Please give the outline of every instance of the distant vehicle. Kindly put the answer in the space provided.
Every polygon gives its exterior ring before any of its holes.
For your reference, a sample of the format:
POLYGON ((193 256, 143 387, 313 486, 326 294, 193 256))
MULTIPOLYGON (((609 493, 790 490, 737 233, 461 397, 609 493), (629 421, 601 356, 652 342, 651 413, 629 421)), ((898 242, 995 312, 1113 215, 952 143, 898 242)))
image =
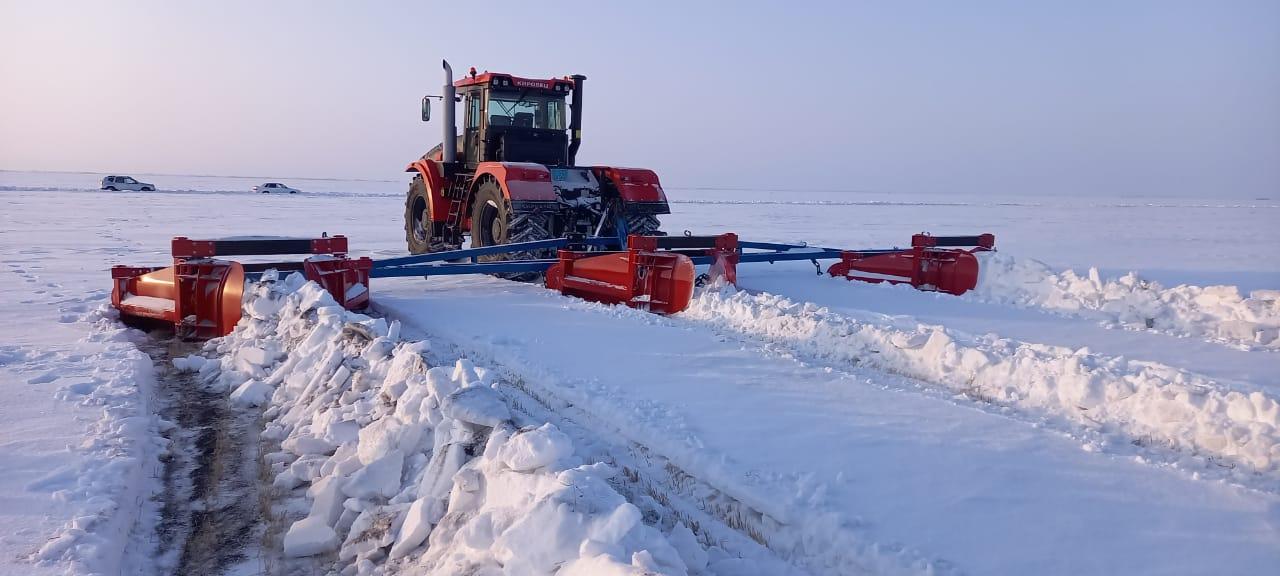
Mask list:
POLYGON ((155 191, 155 185, 148 183, 140 182, 129 176, 122 176, 115 175, 104 177, 101 182, 101 189, 113 191, 125 190, 140 191, 155 191))
POLYGON ((286 186, 280 183, 266 183, 259 186, 255 186, 253 189, 254 192, 267 193, 284 193, 295 194, 299 192, 299 190, 286 186))

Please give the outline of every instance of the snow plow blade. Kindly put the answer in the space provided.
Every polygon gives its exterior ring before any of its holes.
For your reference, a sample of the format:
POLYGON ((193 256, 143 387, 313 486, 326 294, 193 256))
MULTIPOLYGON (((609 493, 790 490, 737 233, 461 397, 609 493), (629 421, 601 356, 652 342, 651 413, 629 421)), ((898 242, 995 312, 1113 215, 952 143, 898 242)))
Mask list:
POLYGON ((347 259, 347 239, 341 236, 313 239, 277 239, 193 240, 183 237, 174 237, 171 250, 174 264, 168 267, 112 266, 112 304, 126 321, 172 324, 177 335, 182 338, 206 339, 229 334, 241 318, 243 291, 246 278, 259 276, 268 269, 302 272, 307 279, 319 283, 345 308, 355 310, 364 308, 369 303, 368 278, 372 262, 369 258, 347 259), (214 257, 237 255, 294 254, 309 253, 315 255, 301 262, 243 263, 214 257))
POLYGON ((692 294, 695 278, 695 268, 690 258, 681 254, 630 249, 625 251, 602 254, 564 250, 559 250, 559 261, 548 268, 545 279, 547 287, 565 294, 592 301, 610 304, 624 304, 630 307, 662 314, 674 314, 687 308, 692 294))
POLYGON ((935 291, 960 295, 976 287, 979 273, 979 264, 974 252, 994 250, 994 235, 939 237, 922 234, 913 235, 911 249, 895 251, 876 251, 868 252, 846 251, 841 254, 841 259, 829 267, 828 272, 831 276, 842 276, 847 279, 874 283, 887 282, 895 284, 904 283, 925 291, 935 291), (967 250, 942 247, 974 246, 967 250))

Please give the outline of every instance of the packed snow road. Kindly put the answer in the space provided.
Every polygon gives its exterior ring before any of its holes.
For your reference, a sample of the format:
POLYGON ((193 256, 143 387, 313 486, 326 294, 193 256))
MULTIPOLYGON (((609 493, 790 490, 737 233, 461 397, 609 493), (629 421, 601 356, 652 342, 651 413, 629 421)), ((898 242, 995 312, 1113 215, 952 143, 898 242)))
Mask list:
MULTIPOLYGON (((675 190, 668 230, 733 231, 750 238, 852 247, 898 245, 922 227, 936 233, 996 232, 1006 273, 1004 287, 959 298, 819 278, 806 265, 742 267, 740 292, 707 290, 687 313, 668 318, 569 300, 535 287, 488 278, 375 280, 376 312, 401 321, 408 337, 432 342, 431 362, 447 365, 461 355, 491 372, 483 380, 502 394, 519 426, 551 422, 570 438, 579 458, 616 465, 611 510, 625 497, 683 554, 742 555, 804 573, 1264 573, 1280 564, 1280 404, 1280 352, 1275 351, 1273 289, 1280 286, 1275 203, 1154 199, 1138 203, 871 197, 813 194, 801 197, 704 192, 682 199, 675 190), (1121 278, 1129 269, 1161 282, 1159 291, 1121 278), (1151 262, 1155 246, 1178 261, 1151 262), (1037 277, 1031 257, 1051 265, 1037 277), (673 521, 694 527, 691 536, 672 528, 673 521), (1097 283, 1083 269, 1101 267, 1097 283)), ((174 421, 158 416, 157 377, 133 332, 101 314, 110 264, 163 264, 170 236, 344 233, 360 255, 403 254, 400 183, 317 181, 295 197, 197 192, 241 189, 236 178, 149 178, 180 193, 108 193, 82 190, 81 175, 2 174, 0 312, 13 321, 0 330, 0 381, 16 402, 0 404, 0 457, 13 464, 0 479, 0 573, 85 573, 121 567, 151 570, 164 499, 161 461, 174 421)), ((297 500, 284 499, 280 518, 266 519, 261 556, 278 560, 297 500)), ((649 537, 618 542, 626 549, 665 557, 668 545, 649 537)), ((482 457, 471 465, 487 481, 514 481, 482 457)), ((318 482, 318 459, 295 456, 299 470, 318 482)), ((441 532, 437 556, 462 544, 441 532)), ((307 347, 281 335, 280 346, 307 347)))

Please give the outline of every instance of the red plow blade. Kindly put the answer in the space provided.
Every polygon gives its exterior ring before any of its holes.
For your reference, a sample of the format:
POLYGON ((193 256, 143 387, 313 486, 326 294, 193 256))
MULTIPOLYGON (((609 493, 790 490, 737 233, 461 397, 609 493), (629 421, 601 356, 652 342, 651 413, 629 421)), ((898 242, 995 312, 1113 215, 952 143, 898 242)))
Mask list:
POLYGON ((560 260, 546 271, 546 286, 565 294, 592 301, 613 304, 621 303, 631 307, 663 314, 672 314, 686 309, 692 295, 695 279, 695 267, 689 257, 681 254, 630 249, 625 251, 594 255, 590 252, 559 251, 560 260))
POLYGON ((993 250, 995 238, 990 234, 968 237, 936 237, 918 233, 912 239, 912 248, 899 251, 873 252, 845 251, 838 262, 829 267, 828 272, 831 276, 842 276, 847 279, 875 283, 884 282, 909 284, 918 289, 960 295, 976 287, 979 273, 979 264, 974 252, 993 250), (975 246, 969 250, 941 248, 942 246, 975 246))
POLYGON ((171 248, 174 264, 168 267, 142 267, 114 266, 111 271, 113 280, 112 303, 125 320, 154 321, 172 324, 179 337, 201 339, 218 337, 230 333, 241 317, 243 292, 246 276, 272 268, 284 271, 302 271, 306 278, 320 284, 348 309, 359 309, 367 305, 369 297, 367 286, 372 261, 368 258, 350 259, 346 257, 347 239, 342 236, 313 239, 191 240, 184 237, 174 237, 171 248), (291 254, 310 253, 315 255, 299 263, 259 263, 247 264, 213 257, 236 255, 291 254))

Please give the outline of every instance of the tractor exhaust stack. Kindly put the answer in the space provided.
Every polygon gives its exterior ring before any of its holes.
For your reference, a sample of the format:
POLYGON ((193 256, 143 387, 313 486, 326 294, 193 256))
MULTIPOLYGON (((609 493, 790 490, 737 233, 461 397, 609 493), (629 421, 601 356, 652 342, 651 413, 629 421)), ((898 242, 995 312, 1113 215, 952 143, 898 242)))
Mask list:
POLYGON ((574 86, 571 105, 570 127, 570 143, 568 151, 568 163, 571 167, 576 165, 576 155, 579 149, 581 142, 583 88, 586 78, 584 75, 573 75, 574 86))
POLYGON ((457 155, 456 147, 457 143, 457 133, 455 121, 455 91, 452 70, 447 60, 442 60, 445 76, 445 83, 443 87, 442 105, 443 111, 442 160, 447 163, 455 162, 457 155))

